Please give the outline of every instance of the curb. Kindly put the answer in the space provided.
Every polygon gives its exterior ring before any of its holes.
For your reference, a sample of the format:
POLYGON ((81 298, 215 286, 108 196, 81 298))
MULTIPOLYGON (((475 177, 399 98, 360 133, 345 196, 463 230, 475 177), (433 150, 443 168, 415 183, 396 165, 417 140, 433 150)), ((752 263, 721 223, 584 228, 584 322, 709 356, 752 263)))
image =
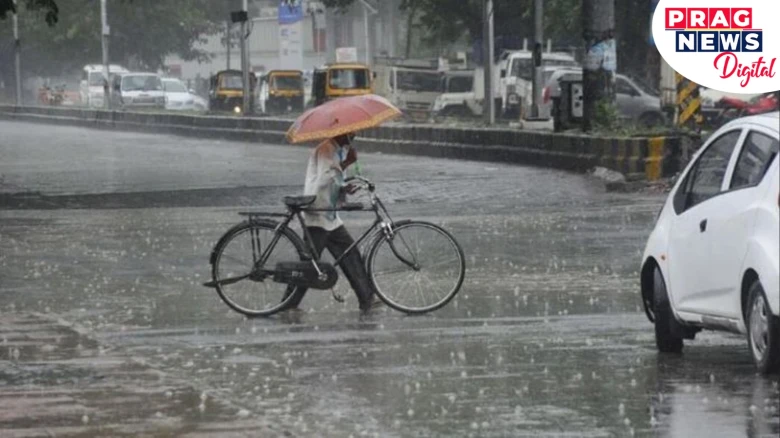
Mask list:
MULTIPOLYGON (((680 168, 680 137, 615 138, 494 128, 460 127, 444 127, 432 125, 396 125, 392 124, 365 131, 361 135, 361 149, 370 152, 518 164, 580 172, 600 166, 626 174, 639 174, 652 181, 675 174, 680 168)), ((278 144, 285 144, 285 134, 291 120, 268 118, 242 118, 226 116, 203 116, 168 113, 111 111, 81 108, 43 107, 20 107, 0 104, 0 119, 152 133, 161 133, 185 136, 278 144)))

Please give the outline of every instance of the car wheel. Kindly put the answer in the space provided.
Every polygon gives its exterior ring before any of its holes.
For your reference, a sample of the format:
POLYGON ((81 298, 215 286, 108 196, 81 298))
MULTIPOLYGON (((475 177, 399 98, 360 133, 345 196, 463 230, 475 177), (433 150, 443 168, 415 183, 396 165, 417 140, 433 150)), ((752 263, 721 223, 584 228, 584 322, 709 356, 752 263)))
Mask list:
POLYGON ((679 325, 675 319, 672 311, 663 277, 657 267, 654 272, 653 282, 654 298, 655 334, 656 344, 659 351, 665 353, 680 353, 683 348, 683 339, 679 325))
POLYGON ((746 319, 748 345, 759 373, 766 374, 780 371, 780 319, 772 314, 767 301, 766 295, 760 282, 756 280, 750 288, 746 319))

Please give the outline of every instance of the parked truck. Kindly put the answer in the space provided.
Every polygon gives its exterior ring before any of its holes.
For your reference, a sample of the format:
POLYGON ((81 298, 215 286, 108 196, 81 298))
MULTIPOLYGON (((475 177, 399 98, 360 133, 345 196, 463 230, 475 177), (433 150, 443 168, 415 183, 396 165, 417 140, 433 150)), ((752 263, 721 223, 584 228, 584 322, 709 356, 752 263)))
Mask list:
POLYGON ((425 121, 429 119, 436 99, 442 94, 442 80, 446 66, 434 61, 414 60, 400 60, 392 64, 375 66, 376 76, 375 87, 376 93, 385 97, 402 110, 407 118, 417 121, 425 121))
MULTIPOLYGON (((433 107, 434 118, 451 117, 482 117, 484 109, 485 87, 484 68, 478 67, 472 70, 455 70, 445 73, 442 80, 443 84, 443 92, 436 100, 433 107)), ((495 86, 493 100, 497 114, 500 113, 502 102, 500 90, 495 86)), ((494 84, 498 84, 498 69, 494 69, 494 84)))

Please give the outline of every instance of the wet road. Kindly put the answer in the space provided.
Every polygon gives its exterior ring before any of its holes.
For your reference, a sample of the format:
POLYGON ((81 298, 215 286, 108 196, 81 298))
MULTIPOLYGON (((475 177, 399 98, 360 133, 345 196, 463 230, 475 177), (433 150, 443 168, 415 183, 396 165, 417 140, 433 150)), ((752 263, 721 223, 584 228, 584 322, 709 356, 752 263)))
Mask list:
MULTIPOLYGON (((642 247, 662 200, 660 196, 605 193, 601 184, 579 175, 523 167, 376 154, 360 156, 364 173, 378 184, 378 192, 396 218, 425 219, 445 226, 458 238, 467 256, 467 278, 457 299, 429 317, 406 317, 387 308, 362 318, 351 293, 339 284, 348 302, 339 305, 326 293, 310 292, 302 304, 306 312, 277 318, 248 320, 229 310, 212 291, 199 286, 209 276, 208 253, 221 234, 240 219, 235 213, 249 209, 276 209, 281 196, 300 191, 307 149, 0 122, 0 405, 15 407, 0 411, 0 436, 97 436, 131 434, 194 436, 601 436, 736 437, 777 436, 780 431, 778 380, 755 375, 742 337, 705 332, 687 346, 683 357, 659 356, 655 350, 651 326, 639 309, 637 271, 642 247)), ((352 214, 345 218, 354 232, 369 225, 369 218, 352 214)))

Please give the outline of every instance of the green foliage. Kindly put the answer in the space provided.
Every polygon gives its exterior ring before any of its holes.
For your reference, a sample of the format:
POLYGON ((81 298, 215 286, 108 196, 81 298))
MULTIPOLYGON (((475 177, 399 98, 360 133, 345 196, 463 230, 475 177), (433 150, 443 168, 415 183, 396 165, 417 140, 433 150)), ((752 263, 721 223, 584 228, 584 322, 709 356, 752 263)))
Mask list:
MULTIPOLYGON (((19 0, 19 4, 25 5, 27 10, 43 12, 45 21, 48 25, 53 26, 58 21, 59 9, 55 0, 19 0)), ((0 0, 0 20, 4 19, 15 11, 14 0, 0 0)))
POLYGON ((608 99, 600 99, 596 105, 594 119, 594 124, 596 129, 607 130, 615 130, 619 124, 619 115, 616 104, 608 99))
MULTIPOLYGON (((189 0, 184 8, 180 2, 156 1, 111 0, 108 6, 108 19, 111 32, 110 49, 110 59, 112 63, 133 63, 135 68, 153 70, 161 67, 166 55, 176 53, 186 59, 204 58, 207 54, 195 48, 195 44, 227 19, 232 4, 207 0, 189 0)), ((100 2, 90 0, 57 0, 53 5, 56 16, 54 25, 47 25, 52 9, 45 8, 46 0, 31 0, 19 3, 26 6, 19 11, 20 33, 22 41, 23 65, 26 74, 55 75, 75 70, 88 63, 99 63, 101 59, 101 43, 100 2)), ((11 41, 11 26, 0 26, 0 41, 11 41)), ((0 47, 0 71, 11 53, 10 47, 0 47)))
MULTIPOLYGON (((402 0, 401 9, 407 11, 414 10, 418 12, 420 25, 429 33, 431 40, 455 41, 467 34, 471 40, 481 38, 483 18, 482 0, 402 0)), ((494 0, 494 26, 496 35, 530 37, 533 32, 533 0, 494 0)), ((579 39, 580 19, 579 15, 581 0, 545 0, 546 35, 552 39, 569 38, 574 34, 579 39)), ((326 6, 342 10, 352 5, 357 0, 324 0, 326 6)))

